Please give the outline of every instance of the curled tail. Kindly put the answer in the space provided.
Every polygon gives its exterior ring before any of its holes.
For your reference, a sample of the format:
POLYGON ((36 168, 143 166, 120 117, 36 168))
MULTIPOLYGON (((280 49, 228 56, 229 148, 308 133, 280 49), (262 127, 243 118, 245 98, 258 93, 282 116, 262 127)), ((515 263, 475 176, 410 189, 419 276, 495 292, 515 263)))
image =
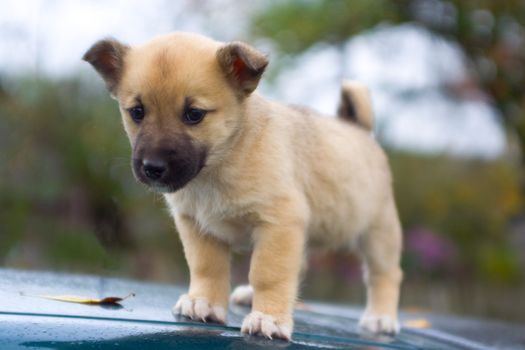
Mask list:
POLYGON ((368 90, 363 84, 353 81, 343 81, 342 85, 341 96, 337 113, 337 115, 340 119, 354 123, 362 127, 367 130, 372 131, 373 127, 373 116, 371 102, 368 90))

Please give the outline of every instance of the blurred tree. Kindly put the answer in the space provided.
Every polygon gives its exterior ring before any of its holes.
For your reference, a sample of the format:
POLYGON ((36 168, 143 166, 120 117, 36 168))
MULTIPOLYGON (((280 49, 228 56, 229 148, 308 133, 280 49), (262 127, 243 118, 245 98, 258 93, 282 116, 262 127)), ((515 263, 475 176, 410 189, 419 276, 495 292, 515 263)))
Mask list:
MULTIPOLYGON (((398 1, 378 0, 321 0, 317 1, 301 0, 295 1, 278 2, 268 7, 254 18, 252 25, 252 32, 258 36, 270 37, 281 51, 293 55, 299 54, 315 44, 322 43, 333 45, 343 52, 345 43, 350 37, 381 23, 390 24, 413 22, 429 30, 434 33, 459 44, 468 59, 468 63, 473 80, 442 87, 452 91, 454 96, 471 93, 480 89, 488 96, 499 110, 510 136, 514 136, 519 146, 522 166, 525 169, 525 2, 521 0, 505 0, 501 1, 483 0, 402 0, 398 1)), ((525 196, 525 171, 522 171, 521 190, 525 196)))
POLYGON ((28 268, 69 270, 99 273, 109 273, 161 280, 172 280, 174 276, 180 278, 186 272, 182 250, 171 220, 158 196, 153 196, 135 181, 130 170, 130 147, 122 128, 117 106, 110 98, 100 84, 95 87, 75 78, 54 81, 43 77, 6 78, 0 90, 0 201, 0 265, 28 268))
POLYGON ((454 261, 444 261, 435 267, 436 276, 454 276, 464 280, 486 280, 494 282, 514 283, 520 280, 521 276, 518 258, 520 248, 511 246, 507 238, 509 219, 517 214, 523 204, 519 192, 519 174, 515 166, 504 160, 494 161, 470 160, 455 159, 443 156, 421 156, 395 152, 389 154, 395 180, 394 187, 402 221, 407 231, 407 267, 412 277, 429 277, 420 258, 429 258, 428 249, 437 249, 443 239, 451 241, 452 246, 446 242, 442 253, 449 256, 454 261), (411 247, 411 240, 419 240, 427 236, 425 231, 437 233, 438 242, 427 240, 417 247, 411 247), (496 259, 502 256, 506 259, 496 259))
MULTIPOLYGON (((469 60, 469 66, 473 73, 473 82, 464 82, 468 85, 448 86, 457 94, 471 90, 470 83, 480 87, 489 97, 498 109, 511 136, 515 136, 520 148, 522 167, 525 168, 525 2, 518 0, 493 1, 489 0, 464 1, 460 0, 449 1, 435 0, 404 0, 399 2, 398 9, 402 20, 411 20, 448 39, 458 43, 462 48, 469 60)), ((525 195, 525 172, 522 172, 521 189, 525 195)))
POLYGON ((322 42, 338 46, 343 46, 351 36, 384 21, 391 21, 398 22, 400 18, 395 3, 388 0, 355 0, 351 1, 339 0, 327 0, 315 1, 302 0, 280 2, 266 8, 255 17, 252 24, 253 34, 271 38, 282 52, 293 54, 299 54, 315 44, 322 42))
POLYGON ((358 33, 383 21, 399 22, 399 18, 394 3, 388 0, 358 0, 346 1, 342 0, 330 1, 315 1, 301 0, 295 1, 280 2, 275 5, 266 7, 263 11, 254 17, 252 24, 253 35, 271 38, 282 52, 294 55, 299 54, 315 44, 324 43, 335 46, 338 51, 341 59, 340 67, 341 76, 345 75, 346 68, 345 63, 345 44, 351 35, 358 33))
POLYGON ((4 178, 9 180, 10 187, 5 191, 15 194, 18 190, 21 197, 31 196, 30 205, 44 213, 58 212, 72 222, 86 222, 92 224, 93 231, 105 246, 131 247, 134 241, 113 198, 121 195, 122 187, 116 180, 107 176, 108 168, 105 164, 100 164, 102 158, 92 159, 87 153, 105 152, 99 148, 102 143, 107 145, 114 141, 107 135, 102 134, 95 137, 93 119, 88 117, 96 113, 90 109, 109 108, 101 105, 78 108, 77 96, 86 96, 85 88, 77 81, 64 81, 59 87, 41 79, 41 81, 33 82, 34 86, 27 89, 37 95, 21 95, 8 97, 1 111, 4 116, 5 127, 24 135, 33 135, 22 141, 17 139, 17 135, 13 133, 7 134, 5 139, 1 142, 4 150, 12 150, 10 161, 4 169, 4 178), (79 133, 67 131, 76 130, 82 120, 83 131, 79 133), (29 152, 36 148, 41 152, 29 152), (62 193, 63 188, 68 189, 62 193))

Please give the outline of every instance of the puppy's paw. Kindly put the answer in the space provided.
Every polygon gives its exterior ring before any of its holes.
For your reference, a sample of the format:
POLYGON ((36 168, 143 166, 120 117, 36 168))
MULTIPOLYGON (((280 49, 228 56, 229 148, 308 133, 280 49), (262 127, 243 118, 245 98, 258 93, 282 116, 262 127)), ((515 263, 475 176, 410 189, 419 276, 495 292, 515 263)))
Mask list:
POLYGON ((361 318, 359 324, 360 329, 366 333, 379 334, 385 334, 394 335, 400 332, 400 326, 396 316, 385 314, 381 314, 365 313, 361 318))
POLYGON ((249 306, 252 304, 253 292, 253 287, 250 285, 242 285, 235 288, 230 297, 230 302, 231 302, 238 305, 244 305, 249 306))
POLYGON ((172 309, 173 314, 179 314, 190 318, 193 320, 199 320, 205 322, 210 321, 224 324, 226 320, 226 312, 225 308, 219 305, 212 305, 206 298, 200 297, 191 297, 187 294, 183 294, 172 309))
POLYGON ((260 334, 270 339, 277 338, 288 341, 291 339, 292 327, 291 323, 278 323, 273 316, 257 311, 253 311, 245 317, 241 329, 242 333, 251 335, 260 334))

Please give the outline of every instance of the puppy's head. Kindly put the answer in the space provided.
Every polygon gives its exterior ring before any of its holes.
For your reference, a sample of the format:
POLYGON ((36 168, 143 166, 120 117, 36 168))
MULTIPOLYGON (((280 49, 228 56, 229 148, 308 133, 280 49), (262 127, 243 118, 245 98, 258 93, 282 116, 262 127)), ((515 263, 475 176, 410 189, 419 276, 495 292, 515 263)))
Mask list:
POLYGON ((244 116, 244 102, 256 87, 268 62, 265 56, 247 45, 239 42, 224 44, 193 34, 175 33, 157 38, 140 47, 130 47, 112 39, 103 40, 95 43, 82 58, 91 64, 103 78, 111 95, 118 100, 125 130, 132 145, 133 171, 138 180, 161 192, 174 192, 181 188, 198 175, 203 167, 215 165, 224 156, 242 127, 244 116))

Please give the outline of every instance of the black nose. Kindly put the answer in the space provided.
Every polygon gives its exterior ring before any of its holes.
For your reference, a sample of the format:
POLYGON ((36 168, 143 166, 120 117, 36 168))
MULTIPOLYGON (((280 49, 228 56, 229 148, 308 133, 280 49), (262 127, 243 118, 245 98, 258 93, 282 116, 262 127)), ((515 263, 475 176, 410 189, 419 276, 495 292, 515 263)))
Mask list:
POLYGON ((144 159, 142 163, 142 170, 145 176, 152 180, 158 180, 162 178, 162 177, 166 172, 167 166, 165 162, 161 160, 151 159, 144 159))

